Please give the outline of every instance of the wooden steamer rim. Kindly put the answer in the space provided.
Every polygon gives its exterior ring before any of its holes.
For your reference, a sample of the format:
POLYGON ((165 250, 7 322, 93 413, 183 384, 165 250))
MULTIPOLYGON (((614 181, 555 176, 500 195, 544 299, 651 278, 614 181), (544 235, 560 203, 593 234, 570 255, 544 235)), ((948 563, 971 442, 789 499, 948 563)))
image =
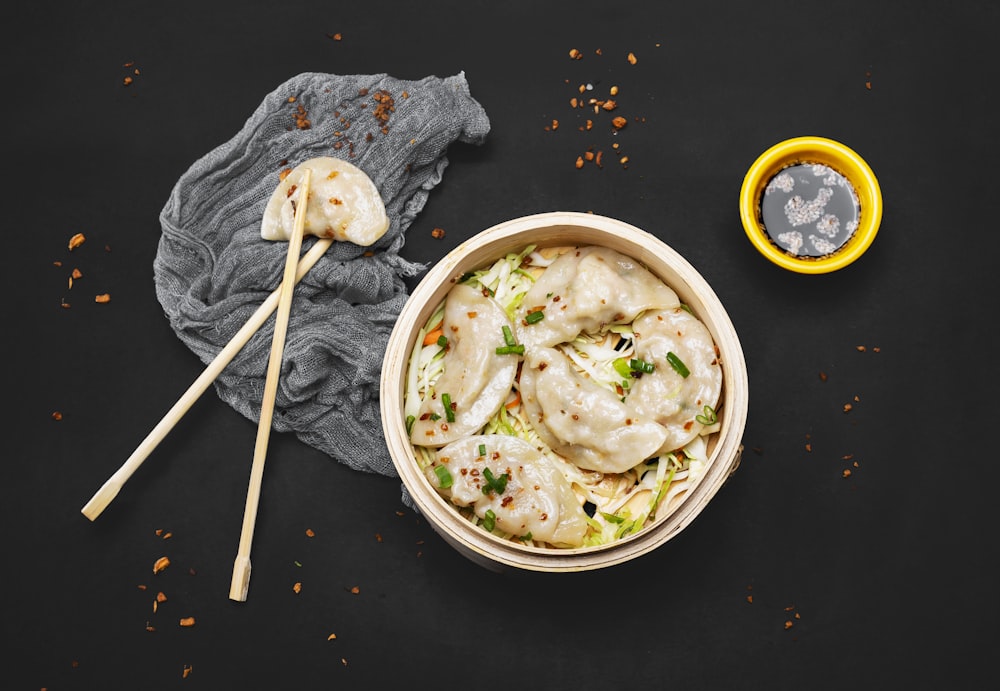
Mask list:
POLYGON ((428 271, 405 304, 388 341, 380 383, 380 404, 383 430, 390 455, 404 485, 434 530, 464 556, 492 571, 525 570, 543 572, 574 572, 603 568, 631 560, 661 546, 690 524, 712 499, 739 463, 748 409, 748 377, 744 354, 732 322, 712 288, 687 260, 652 234, 614 218, 579 212, 549 212, 513 219, 490 227, 457 246, 428 271), (607 545, 569 549, 546 549, 523 545, 493 536, 466 521, 429 483, 417 465, 406 430, 403 406, 407 364, 418 331, 460 276, 528 246, 602 245, 634 258, 667 283, 709 329, 721 354, 723 373, 721 428, 710 444, 705 476, 687 493, 669 515, 631 536, 607 545))

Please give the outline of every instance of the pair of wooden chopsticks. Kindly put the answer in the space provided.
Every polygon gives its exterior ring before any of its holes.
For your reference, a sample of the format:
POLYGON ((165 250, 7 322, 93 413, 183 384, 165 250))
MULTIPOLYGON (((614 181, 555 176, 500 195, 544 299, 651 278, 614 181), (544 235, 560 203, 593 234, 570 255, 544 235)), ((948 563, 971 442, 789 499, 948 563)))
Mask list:
POLYGON ((276 319, 264 389, 243 524, 230 591, 230 599, 245 601, 251 569, 249 556, 255 523, 264 466, 294 287, 334 242, 332 238, 320 238, 300 260, 300 256, 312 170, 305 168, 299 186, 299 199, 295 209, 294 228, 289 241, 281 285, 268 297, 152 430, 120 468, 112 475, 82 509, 82 513, 93 522, 118 494, 125 483, 276 309, 276 319))

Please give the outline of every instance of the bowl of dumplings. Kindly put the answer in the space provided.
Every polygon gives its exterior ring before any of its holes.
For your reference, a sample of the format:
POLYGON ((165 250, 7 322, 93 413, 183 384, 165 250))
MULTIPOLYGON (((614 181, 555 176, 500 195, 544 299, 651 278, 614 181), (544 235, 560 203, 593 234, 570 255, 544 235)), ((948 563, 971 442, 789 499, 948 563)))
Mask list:
POLYGON ((748 376, 743 352, 732 322, 714 291, 688 261, 651 233, 616 219, 588 213, 550 212, 513 219, 484 230, 455 248, 428 271, 409 297, 390 336, 383 364, 380 397, 383 430, 393 463, 414 506, 444 541, 475 563, 493 571, 574 572, 604 568, 640 557, 667 543, 697 517, 739 465, 748 407, 748 376))

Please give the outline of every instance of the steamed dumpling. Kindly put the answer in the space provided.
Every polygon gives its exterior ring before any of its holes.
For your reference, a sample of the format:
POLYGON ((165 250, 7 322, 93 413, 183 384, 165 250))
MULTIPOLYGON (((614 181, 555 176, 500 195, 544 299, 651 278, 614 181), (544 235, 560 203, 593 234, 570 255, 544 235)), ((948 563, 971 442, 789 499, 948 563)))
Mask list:
POLYGON ((452 479, 451 488, 441 488, 441 479, 431 466, 425 472, 432 485, 459 507, 469 506, 482 519, 490 509, 495 515, 496 527, 505 532, 560 546, 580 546, 587 529, 587 517, 569 482, 554 464, 531 444, 517 437, 502 435, 475 435, 450 444, 439 450, 438 461, 448 472, 452 479), (507 475, 504 491, 483 491, 487 484, 484 471, 488 467, 495 479, 507 475))
POLYGON ((353 243, 362 246, 370 246, 384 235, 390 224, 380 193, 370 178, 361 170, 348 162, 332 157, 319 157, 306 160, 296 166, 276 187, 265 208, 261 228, 261 237, 266 240, 287 240, 293 231, 295 210, 300 185, 305 167, 311 169, 310 191, 304 229, 305 234, 353 243))
POLYGON ((434 393, 424 397, 411 431, 411 440, 415 445, 434 447, 443 445, 479 431, 505 402, 515 378, 519 358, 514 354, 496 355, 496 348, 504 344, 503 327, 512 325, 504 310, 493 298, 483 295, 483 291, 464 284, 458 284, 449 291, 443 319, 443 331, 449 342, 443 361, 443 371, 433 386, 434 393), (444 393, 450 397, 455 421, 449 421, 443 402, 444 393))
POLYGON ((643 374, 634 384, 627 400, 630 408, 638 415, 656 420, 669 432, 660 450, 665 453, 682 447, 697 436, 703 427, 695 418, 703 413, 705 405, 715 407, 720 397, 722 384, 722 371, 714 341, 707 327, 684 308, 646 313, 634 322, 636 356, 655 365, 654 373, 643 374), (666 359, 668 352, 673 352, 684 364, 691 374, 685 378, 677 373, 666 359))
POLYGON ((549 347, 572 340, 582 332, 593 332, 608 324, 631 322, 643 310, 671 308, 680 304, 676 293, 654 274, 634 260, 614 250, 597 246, 587 246, 567 251, 559 256, 549 265, 524 297, 518 314, 519 340, 529 349, 535 346, 549 347), (524 324, 527 313, 539 310, 545 315, 542 320, 532 324, 524 324))
POLYGON ((537 348, 526 354, 519 381, 522 401, 529 421, 540 437, 552 450, 580 468, 603 472, 622 473, 654 455, 667 438, 667 431, 651 418, 630 409, 615 392, 601 386, 585 375, 578 372, 566 355, 554 348, 537 348))

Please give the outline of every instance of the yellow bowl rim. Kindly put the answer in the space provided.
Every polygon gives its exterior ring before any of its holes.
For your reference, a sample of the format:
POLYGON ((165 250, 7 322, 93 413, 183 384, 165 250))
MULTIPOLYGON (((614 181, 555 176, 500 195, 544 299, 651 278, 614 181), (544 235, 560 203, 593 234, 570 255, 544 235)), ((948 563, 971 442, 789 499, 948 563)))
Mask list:
POLYGON ((788 139, 772 146, 757 158, 746 174, 740 191, 740 215, 746 235, 759 252, 776 265, 795 272, 809 274, 827 273, 843 268, 858 259, 873 242, 880 226, 882 214, 882 197, 878 181, 869 165, 852 149, 841 143, 825 137, 804 136, 788 139), (825 163, 848 178, 858 195, 862 211, 858 228, 842 249, 830 256, 819 259, 796 258, 783 251, 769 239, 758 218, 758 199, 768 181, 784 167, 803 161, 825 163))

